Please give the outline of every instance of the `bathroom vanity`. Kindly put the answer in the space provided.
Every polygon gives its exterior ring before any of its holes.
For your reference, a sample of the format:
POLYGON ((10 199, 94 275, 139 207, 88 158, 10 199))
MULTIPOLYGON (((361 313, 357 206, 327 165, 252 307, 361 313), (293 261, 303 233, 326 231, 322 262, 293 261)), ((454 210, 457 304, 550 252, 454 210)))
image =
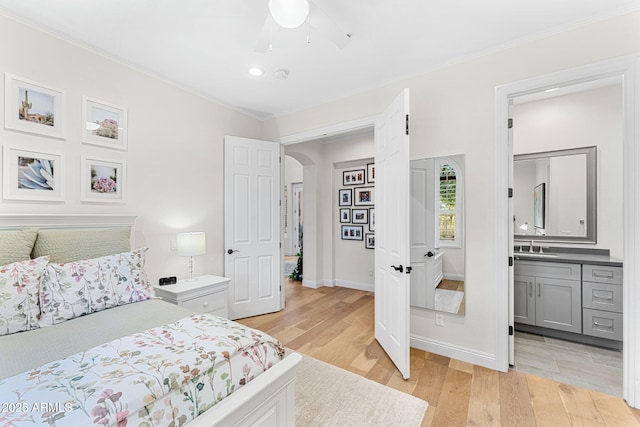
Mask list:
POLYGON ((539 248, 534 248, 534 252, 529 252, 529 247, 516 247, 514 277, 514 318, 516 330, 527 332, 616 349, 622 349, 622 260, 610 257, 607 250, 578 250, 570 248, 546 248, 544 253, 539 253, 539 248))

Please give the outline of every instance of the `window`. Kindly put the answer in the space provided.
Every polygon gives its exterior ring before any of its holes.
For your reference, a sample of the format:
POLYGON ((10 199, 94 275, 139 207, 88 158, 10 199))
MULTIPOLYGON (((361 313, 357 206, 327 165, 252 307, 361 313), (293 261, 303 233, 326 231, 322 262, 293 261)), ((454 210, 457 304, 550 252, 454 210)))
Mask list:
POLYGON ((461 241, 461 228, 459 224, 462 224, 461 214, 462 210, 460 205, 461 197, 461 178, 458 166, 448 158, 438 159, 438 174, 436 210, 436 217, 437 227, 436 238, 439 246, 452 247, 460 247, 461 241))

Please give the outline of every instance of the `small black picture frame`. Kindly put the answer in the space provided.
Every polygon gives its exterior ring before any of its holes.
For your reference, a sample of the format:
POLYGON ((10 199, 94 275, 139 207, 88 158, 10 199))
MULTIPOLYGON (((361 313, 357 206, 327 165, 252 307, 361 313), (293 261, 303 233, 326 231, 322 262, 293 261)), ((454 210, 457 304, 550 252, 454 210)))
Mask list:
POLYGON ((356 240, 363 241, 363 226, 357 225, 343 225, 341 228, 341 236, 342 240, 356 240))
POLYGON ((365 233, 365 248, 368 249, 375 249, 375 234, 373 233, 365 233))
POLYGON ((357 169, 355 170, 351 170, 343 171, 343 185, 360 185, 365 183, 365 169, 357 169))
POLYGON ((352 189, 340 189, 338 199, 339 197, 338 205, 341 206, 351 206, 352 204, 352 189))
POLYGON ((367 224, 369 221, 369 210, 366 208, 358 208, 360 209, 353 208, 351 214, 351 222, 354 224, 367 224))
POLYGON ((340 215, 340 223, 350 223, 351 221, 351 209, 349 208, 341 208, 339 209, 340 215))

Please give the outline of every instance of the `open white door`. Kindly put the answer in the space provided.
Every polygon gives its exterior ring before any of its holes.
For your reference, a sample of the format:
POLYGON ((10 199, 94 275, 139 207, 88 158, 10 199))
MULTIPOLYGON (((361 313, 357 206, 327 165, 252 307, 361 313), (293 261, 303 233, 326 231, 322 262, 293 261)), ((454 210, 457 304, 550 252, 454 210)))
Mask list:
POLYGON ((225 276, 231 278, 229 286, 229 318, 234 319, 248 317, 278 311, 282 308, 281 289, 283 260, 281 251, 280 210, 280 153, 281 147, 278 143, 229 136, 225 136, 224 200, 225 222, 224 232, 225 250, 225 276))
MULTIPOLYGON (((510 266, 508 274, 508 317, 509 329, 508 344, 509 350, 508 355, 509 365, 515 366, 515 322, 514 299, 515 295, 514 286, 514 267, 510 266)), ((508 185, 510 189, 514 189, 513 158, 513 99, 509 99, 508 114, 509 121, 508 128, 508 158, 510 159, 508 163, 508 185)), ((509 257, 513 258, 514 254, 514 221, 509 221, 508 244, 509 257)), ((513 195, 508 199, 509 218, 514 218, 514 210, 513 195)))
POLYGON ((435 309, 435 288, 436 284, 435 269, 435 203, 436 185, 435 158, 411 160, 410 187, 411 225, 410 241, 411 267, 410 281, 411 285, 410 299, 411 305, 431 309, 435 309))
POLYGON ((405 379, 409 378, 410 372, 409 346, 410 282, 409 278, 410 268, 409 236, 410 218, 409 194, 410 190, 409 177, 409 90, 405 90, 375 121, 376 201, 375 295, 375 337, 395 364, 405 379))

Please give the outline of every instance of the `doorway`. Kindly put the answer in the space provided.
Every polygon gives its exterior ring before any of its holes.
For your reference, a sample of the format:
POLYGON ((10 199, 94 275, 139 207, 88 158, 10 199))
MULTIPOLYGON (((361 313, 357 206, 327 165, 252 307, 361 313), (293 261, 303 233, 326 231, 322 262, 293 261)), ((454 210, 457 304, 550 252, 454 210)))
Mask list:
POLYGON ((303 245, 304 216, 303 213, 303 183, 301 182, 292 183, 292 237, 291 235, 293 253, 298 254, 302 251, 303 245))
MULTIPOLYGON (((512 143, 514 158, 513 200, 514 238, 517 247, 527 247, 535 238, 535 247, 544 247, 545 254, 562 253, 564 249, 592 255, 595 250, 621 261, 623 254, 622 211, 618 208, 623 205, 622 183, 622 87, 620 77, 564 87, 553 91, 513 97, 513 132, 512 143), (596 147, 590 158, 598 159, 587 169, 586 154, 578 154, 588 146, 596 147), (539 196, 538 215, 534 215, 534 193, 539 196), (590 214, 587 198, 598 201, 591 204, 597 214, 590 214), (598 184, 587 189, 587 174, 598 184)), ((515 323, 513 368, 518 371, 617 396, 622 397, 622 352, 617 349, 606 349, 607 344, 619 348, 622 344, 619 340, 585 344, 591 339, 587 310, 583 313, 581 306, 590 303, 581 297, 581 281, 556 282, 554 278, 533 278, 529 274, 539 269, 560 264, 522 259, 521 252, 515 251, 514 272, 514 311, 515 323), (576 310, 567 309, 560 313, 543 312, 544 307, 565 306, 565 299, 577 301, 576 310), (535 282, 542 286, 543 292, 535 292, 535 282), (557 332, 573 329, 573 333, 557 332)), ((588 298, 589 283, 582 284, 582 294, 588 298)), ((570 264, 578 273, 581 265, 570 264)), ((618 317, 609 311, 597 313, 618 317)), ((605 295, 598 289, 598 296, 605 295)))
POLYGON ((640 242, 640 234, 636 228, 640 215, 640 211, 635 205, 635 196, 639 183, 640 158, 636 155, 640 142, 640 135, 637 131, 637 105, 640 100, 640 62, 636 56, 603 62, 506 85, 496 87, 495 119, 496 141, 495 196, 495 245, 496 253, 495 270, 497 286, 496 365, 500 370, 508 370, 510 343, 512 339, 508 332, 513 325, 509 318, 513 310, 513 303, 509 298, 513 283, 513 269, 505 269, 505 260, 512 259, 514 251, 513 226, 513 200, 508 198, 509 176, 513 153, 509 141, 510 130, 508 126, 510 98, 560 87, 618 76, 623 80, 623 192, 624 202, 622 207, 624 240, 623 249, 624 276, 623 281, 624 309, 623 332, 625 345, 623 351, 623 396, 631 406, 638 407, 640 392, 638 379, 639 363, 636 350, 638 330, 637 312, 638 296, 636 289, 637 273, 640 262, 637 252, 640 242))

